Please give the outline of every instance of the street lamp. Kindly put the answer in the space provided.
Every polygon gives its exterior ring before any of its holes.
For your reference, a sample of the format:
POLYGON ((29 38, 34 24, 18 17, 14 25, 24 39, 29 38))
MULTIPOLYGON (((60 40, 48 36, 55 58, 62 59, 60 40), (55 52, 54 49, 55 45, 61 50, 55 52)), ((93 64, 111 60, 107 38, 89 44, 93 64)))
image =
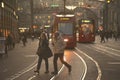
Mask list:
POLYGON ((30 5, 31 9, 30 7, 31 11, 31 27, 30 27, 32 35, 34 33, 33 22, 33 17, 34 19, 33 14, 33 0, 30 0, 30 5))
POLYGON ((66 8, 70 10, 74 10, 77 6, 65 6, 66 8))
POLYGON ((112 0, 107 0, 107 3, 110 3, 111 1, 112 0))
POLYGON ((1 7, 4 8, 4 4, 5 3, 1 2, 1 7))

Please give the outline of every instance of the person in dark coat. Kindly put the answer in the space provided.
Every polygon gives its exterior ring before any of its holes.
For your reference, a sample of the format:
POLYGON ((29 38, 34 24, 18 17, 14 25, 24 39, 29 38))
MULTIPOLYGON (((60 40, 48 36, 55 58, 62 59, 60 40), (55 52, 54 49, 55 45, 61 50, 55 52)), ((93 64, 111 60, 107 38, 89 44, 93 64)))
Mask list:
POLYGON ((10 50, 12 47, 13 39, 11 35, 12 34, 8 34, 7 38, 6 39, 7 45, 10 50))
POLYGON ((23 46, 26 46, 27 39, 25 35, 23 35, 22 38, 23 46))
POLYGON ((101 42, 100 40, 101 44, 103 41, 105 44, 105 32, 103 31, 100 32, 101 42))
POLYGON ((116 42, 118 38, 118 34, 117 31, 115 31, 113 32, 113 36, 115 40, 116 42))
POLYGON ((37 51, 37 55, 39 56, 37 67, 37 68, 34 72, 38 73, 39 75, 39 68, 40 70, 42 60, 46 61, 45 62, 45 66, 46 70, 45 72, 46 74, 49 73, 49 67, 48 58, 52 57, 52 52, 49 47, 49 42, 46 37, 45 33, 42 33, 40 37, 39 44, 37 51))
POLYGON ((105 31, 105 35, 104 33, 106 40, 107 42, 109 38, 109 34, 108 31, 105 31))

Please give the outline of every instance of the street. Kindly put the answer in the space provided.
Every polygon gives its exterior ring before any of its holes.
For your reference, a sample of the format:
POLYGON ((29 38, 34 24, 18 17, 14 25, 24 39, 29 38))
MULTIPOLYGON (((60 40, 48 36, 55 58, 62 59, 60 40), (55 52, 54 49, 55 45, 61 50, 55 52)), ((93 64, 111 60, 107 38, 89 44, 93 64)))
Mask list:
POLYGON ((65 60, 72 65, 72 70, 71 74, 69 74, 67 69, 64 65, 63 66, 59 60, 58 63, 59 71, 58 75, 54 76, 55 75, 51 75, 51 73, 53 70, 53 58, 52 56, 49 60, 49 69, 50 73, 46 74, 43 72, 45 72, 45 68, 44 61, 42 63, 39 75, 35 74, 34 71, 36 68, 37 61, 38 57, 37 58, 36 52, 38 45, 38 40, 36 39, 33 41, 29 39, 25 47, 22 43, 17 43, 14 49, 8 51, 8 56, 4 55, 1 59, 0 57, 0 80, 119 80, 120 78, 119 73, 120 75, 120 41, 115 41, 114 39, 110 39, 109 41, 104 43, 100 43, 99 36, 97 36, 96 39, 97 40, 93 43, 77 43, 77 45, 75 49, 73 50, 65 50, 65 60))
POLYGON ((120 8, 120 0, 0 0, 0 80, 120 80, 120 8))

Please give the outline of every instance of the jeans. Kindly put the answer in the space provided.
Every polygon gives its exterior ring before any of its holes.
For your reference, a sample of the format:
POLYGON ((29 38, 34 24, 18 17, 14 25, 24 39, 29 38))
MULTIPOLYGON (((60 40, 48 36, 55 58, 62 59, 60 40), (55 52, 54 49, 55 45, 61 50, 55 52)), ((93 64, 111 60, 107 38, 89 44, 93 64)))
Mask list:
POLYGON ((58 59, 59 58, 62 63, 63 64, 68 68, 71 66, 66 62, 64 60, 64 53, 57 53, 59 54, 54 54, 53 65, 54 63, 54 72, 58 72, 58 67, 57 63, 58 59))
POLYGON ((48 70, 49 65, 48 62, 48 58, 45 58, 39 57, 37 67, 38 72, 39 70, 40 69, 42 60, 44 59, 45 63, 45 67, 47 72, 48 70))

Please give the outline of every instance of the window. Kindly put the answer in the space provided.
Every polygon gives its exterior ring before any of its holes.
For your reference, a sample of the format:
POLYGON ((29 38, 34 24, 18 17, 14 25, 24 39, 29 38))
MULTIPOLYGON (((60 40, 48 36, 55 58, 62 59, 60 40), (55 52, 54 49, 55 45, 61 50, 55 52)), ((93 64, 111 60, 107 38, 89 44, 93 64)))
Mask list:
POLYGON ((73 24, 71 23, 59 23, 58 26, 58 31, 59 31, 64 34, 70 35, 73 34, 73 24))

